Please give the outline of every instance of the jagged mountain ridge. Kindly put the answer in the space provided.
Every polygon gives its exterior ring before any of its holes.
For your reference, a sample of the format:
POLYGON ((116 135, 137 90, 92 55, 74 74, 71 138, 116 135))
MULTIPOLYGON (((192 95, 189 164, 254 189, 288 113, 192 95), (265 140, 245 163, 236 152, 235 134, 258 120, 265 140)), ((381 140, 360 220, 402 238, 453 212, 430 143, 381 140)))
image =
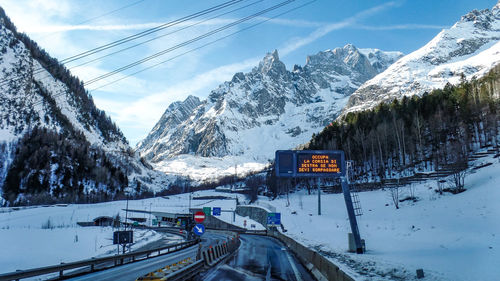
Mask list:
POLYGON ((447 83, 456 84, 460 83, 462 76, 468 80, 481 77, 500 62, 500 1, 491 10, 487 9, 480 11, 474 10, 463 17, 449 29, 444 29, 426 45, 414 52, 402 58, 380 74, 368 81, 352 94, 345 108, 344 113, 372 108, 381 102, 389 102, 394 99, 405 96, 420 95, 433 89, 443 88, 447 83))
MULTIPOLYGON (((55 59, 50 56, 25 34, 19 33, 0 6, 0 206, 3 197, 12 203, 24 200, 34 192, 46 198, 58 195, 63 196, 71 193, 81 198, 81 193, 110 192, 110 188, 124 188, 128 184, 135 187, 138 181, 149 183, 154 181, 150 178, 161 178, 165 177, 162 173, 154 171, 141 162, 137 155, 134 155, 121 131, 103 111, 98 109, 80 81, 55 59), (9 189, 9 195, 3 192, 9 189), (58 163, 62 158, 64 162, 58 163), (82 171, 79 175, 76 171, 82 171)), ((142 184, 145 189, 148 184, 142 184)))
POLYGON ((190 95, 185 101, 171 104, 146 138, 138 144, 137 149, 142 156, 156 164, 161 169, 162 163, 176 156, 185 154, 206 157, 244 156, 249 159, 264 162, 272 158, 275 150, 292 148, 308 141, 311 135, 319 131, 337 116, 351 94, 362 84, 403 55, 398 52, 384 52, 373 49, 358 49, 352 45, 322 52, 308 57, 303 67, 296 65, 292 71, 288 71, 276 51, 267 54, 263 60, 249 73, 236 73, 231 80, 219 85, 204 101, 190 95))

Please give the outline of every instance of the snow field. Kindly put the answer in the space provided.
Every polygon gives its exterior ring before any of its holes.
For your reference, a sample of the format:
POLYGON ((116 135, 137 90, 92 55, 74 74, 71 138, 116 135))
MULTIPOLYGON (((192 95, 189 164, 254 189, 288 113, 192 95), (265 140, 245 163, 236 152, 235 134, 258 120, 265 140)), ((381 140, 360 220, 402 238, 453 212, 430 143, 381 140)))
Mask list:
MULTIPOLYGON (((423 268, 426 275, 425 280, 471 280, 499 280, 500 242, 500 205, 497 201, 500 197, 500 177, 498 173, 500 165, 496 159, 489 159, 496 164, 481 169, 466 177, 466 191, 456 195, 446 194, 440 195, 435 192, 436 183, 431 181, 414 186, 418 202, 407 201, 400 203, 400 208, 396 210, 387 190, 382 190, 358 193, 364 214, 357 219, 362 239, 366 240, 367 253, 363 255, 347 253, 347 233, 351 232, 344 201, 342 194, 322 195, 322 216, 317 216, 317 193, 309 195, 302 191, 290 195, 290 207, 286 207, 287 200, 283 198, 268 202, 276 206, 277 210, 282 213, 282 222, 288 231, 286 234, 298 241, 315 249, 328 252, 332 261, 361 280, 389 280, 389 276, 402 278, 403 280, 414 279, 416 269, 423 268)), ((402 188, 403 195, 401 199, 408 195, 408 186, 402 188)))
MULTIPOLYGON (((104 203, 93 204, 41 206, 22 208, 16 210, 12 208, 0 208, 0 240, 2 244, 0 252, 0 273, 6 273, 21 269, 27 269, 58 264, 62 262, 71 262, 90 258, 116 254, 117 246, 112 244, 113 232, 121 229, 109 227, 79 227, 76 222, 91 221, 98 216, 107 216, 114 217, 118 214, 123 222, 125 218, 126 201, 116 201, 104 203)), ((129 210, 174 212, 183 213, 188 212, 189 193, 170 196, 139 200, 129 200, 129 210)), ((131 247, 132 250, 137 249, 147 244, 161 239, 165 236, 154 231, 134 229, 134 243, 131 247)), ((224 210, 235 210, 236 200, 191 200, 191 208, 214 207, 220 207, 224 210)), ((249 229, 251 224, 256 224, 256 230, 264 229, 261 225, 248 218, 237 216, 235 222, 232 222, 232 213, 222 211, 221 218, 236 225, 243 227, 245 219, 249 229)), ((210 191, 194 192, 191 196, 225 195, 231 197, 237 196, 226 193, 218 193, 210 191)), ((151 224, 151 218, 148 214, 129 212, 128 217, 137 217, 146 218, 146 224, 151 224)), ((169 235, 170 243, 180 242, 181 237, 169 235)), ((240 201, 245 199, 242 195, 238 195, 240 201)))

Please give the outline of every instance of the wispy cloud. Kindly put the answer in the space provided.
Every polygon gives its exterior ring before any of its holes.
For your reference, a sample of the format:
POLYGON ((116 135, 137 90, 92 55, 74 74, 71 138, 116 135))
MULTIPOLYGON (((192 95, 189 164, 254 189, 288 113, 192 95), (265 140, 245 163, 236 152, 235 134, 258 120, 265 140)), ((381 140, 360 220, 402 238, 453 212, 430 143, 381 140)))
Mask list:
POLYGON ((104 94, 95 93, 94 98, 98 106, 111 114, 114 120, 118 122, 121 127, 139 128, 143 128, 151 129, 156 121, 160 118, 167 106, 172 102, 185 99, 189 94, 205 97, 209 94, 209 90, 214 88, 223 81, 229 80, 236 72, 243 71, 254 66, 260 61, 257 57, 243 62, 225 65, 200 74, 191 79, 183 81, 168 87, 164 90, 144 97, 131 102, 127 101, 118 102, 115 98, 105 98, 104 94))
MULTIPOLYGON (((58 32, 81 31, 111 31, 142 30, 157 27, 166 23, 167 22, 147 22, 149 23, 125 24, 108 24, 104 25, 88 24, 69 25, 54 24, 36 25, 26 26, 23 31, 30 33, 49 33, 58 32)), ((314 27, 318 27, 326 25, 327 23, 303 20, 285 19, 271 19, 264 17, 257 17, 256 21, 265 21, 271 24, 286 26, 307 28, 314 27)), ((198 26, 215 26, 229 24, 238 21, 238 18, 221 18, 219 19, 214 19, 203 21, 187 21, 175 24, 175 27, 181 28, 195 25, 198 26)))
POLYGON ((340 22, 328 24, 317 29, 308 36, 303 38, 295 39, 287 46, 281 49, 280 50, 281 55, 285 56, 290 53, 323 37, 333 31, 342 29, 348 27, 352 26, 360 20, 370 16, 374 15, 383 11, 389 8, 399 5, 395 2, 389 2, 384 4, 362 11, 340 22))
MULTIPOLYGON (((150 23, 126 24, 118 24, 94 25, 90 24, 70 25, 57 25, 59 24, 48 25, 30 26, 24 31, 31 33, 49 33, 58 32, 81 31, 116 31, 139 30, 154 28, 165 24, 169 22, 148 22, 150 23)), ((214 19, 203 22, 187 21, 173 25, 170 25, 176 28, 180 28, 194 25, 201 26, 214 26, 226 24, 236 21, 236 19, 214 19)))
POLYGON ((360 25, 356 25, 352 27, 355 28, 369 30, 406 30, 427 29, 442 29, 449 28, 449 26, 436 25, 416 24, 400 24, 398 25, 378 26, 360 25))

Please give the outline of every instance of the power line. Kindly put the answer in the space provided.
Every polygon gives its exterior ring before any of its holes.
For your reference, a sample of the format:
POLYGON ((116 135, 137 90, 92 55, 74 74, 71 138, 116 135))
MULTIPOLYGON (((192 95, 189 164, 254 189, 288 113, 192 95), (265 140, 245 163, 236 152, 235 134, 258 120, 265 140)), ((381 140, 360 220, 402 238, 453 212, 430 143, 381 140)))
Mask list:
POLYGON ((304 7, 318 0, 312 0, 301 5, 293 8, 254 24, 232 33, 224 36, 212 41, 195 48, 182 53, 163 61, 157 63, 148 67, 142 69, 120 78, 95 88, 88 90, 92 92, 131 77, 135 75, 156 67, 162 64, 166 63, 182 56, 193 52, 203 48, 210 45, 214 44, 227 38, 234 35, 250 29, 274 19, 304 7))
POLYGON ((96 77, 85 82, 84 85, 88 85, 96 82, 116 74, 133 67, 170 52, 200 40, 227 29, 236 25, 254 18, 273 10, 274 10, 291 3, 296 0, 288 0, 263 10, 241 19, 228 24, 206 33, 176 45, 144 58, 124 66, 102 75, 96 77))
MULTIPOLYGON (((162 24, 158 26, 129 36, 106 44, 81 53, 72 56, 62 60, 58 63, 64 64, 75 61, 122 44, 148 35, 153 33, 167 28, 187 21, 213 12, 230 6, 245 0, 231 0, 218 5, 212 7, 172 21, 162 24)), ((16 81, 24 78, 19 76, 16 78, 10 78, 0 81, 0 87, 11 81, 16 81)), ((39 68, 34 70, 33 69, 33 74, 37 74, 43 72, 44 68, 43 66, 39 68)))
MULTIPOLYGON (((186 54, 193 52, 202 48, 213 44, 236 34, 247 30, 259 25, 286 14, 301 8, 310 4, 318 0, 312 0, 296 7, 295 7, 259 22, 227 35, 212 41, 190 50, 158 63, 154 65, 150 66, 118 79, 106 84, 93 89, 90 91, 94 91, 104 87, 115 83, 130 77, 134 75, 145 71, 170 61, 186 54)), ((52 98, 56 98, 64 94, 66 91, 61 91, 60 93, 52 96, 52 98)), ((43 103, 43 100, 33 103, 33 106, 43 103)), ((294 0, 286 1, 279 4, 288 3, 295 1, 294 0)), ((254 14, 253 17, 257 17, 259 15, 254 14)), ((256 14, 262 14, 262 11, 256 14)), ((267 10, 271 8, 265 9, 267 10)))
POLYGON ((249 4, 229 11, 225 12, 204 20, 198 22, 184 27, 168 33, 155 37, 139 43, 133 45, 119 50, 91 60, 68 68, 71 69, 83 66, 93 62, 98 61, 116 54, 123 52, 158 39, 162 38, 192 27, 199 25, 203 23, 220 17, 243 9, 249 7, 265 0, 259 0, 249 4))
POLYGON ((68 63, 89 55, 105 50, 124 43, 137 39, 172 26, 179 24, 200 16, 216 11, 221 9, 235 4, 244 0, 232 0, 213 7, 195 13, 160 25, 121 39, 112 42, 95 48, 73 56, 67 58, 62 60, 61 63, 68 63))

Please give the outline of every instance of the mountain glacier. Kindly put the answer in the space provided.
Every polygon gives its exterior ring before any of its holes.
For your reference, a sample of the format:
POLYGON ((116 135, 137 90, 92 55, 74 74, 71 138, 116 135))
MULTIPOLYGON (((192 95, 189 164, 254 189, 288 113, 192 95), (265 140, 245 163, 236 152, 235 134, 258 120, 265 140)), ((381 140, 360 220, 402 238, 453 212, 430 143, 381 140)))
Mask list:
POLYGON ((343 113, 362 110, 372 108, 381 102, 389 102, 394 99, 406 96, 421 95, 434 89, 443 88, 447 83, 458 84, 462 78, 469 80, 474 77, 479 78, 485 74, 500 62, 500 2, 490 10, 473 11, 464 16, 449 29, 444 29, 426 45, 402 58, 383 72, 367 82, 352 94, 343 113))
POLYGON ((384 70, 403 55, 399 52, 385 52, 375 49, 358 49, 352 45, 347 45, 342 48, 324 51, 308 57, 304 66, 295 65, 292 71, 288 71, 276 51, 267 54, 257 67, 248 73, 236 73, 231 80, 224 83, 210 93, 206 101, 190 95, 184 102, 176 102, 171 104, 146 138, 138 144, 137 149, 141 155, 151 162, 159 169, 165 172, 185 174, 200 178, 216 175, 235 173, 234 166, 241 171, 262 168, 269 160, 274 158, 274 152, 278 149, 290 149, 307 142, 313 133, 317 133, 336 118, 343 108, 349 96, 362 84, 384 70))

